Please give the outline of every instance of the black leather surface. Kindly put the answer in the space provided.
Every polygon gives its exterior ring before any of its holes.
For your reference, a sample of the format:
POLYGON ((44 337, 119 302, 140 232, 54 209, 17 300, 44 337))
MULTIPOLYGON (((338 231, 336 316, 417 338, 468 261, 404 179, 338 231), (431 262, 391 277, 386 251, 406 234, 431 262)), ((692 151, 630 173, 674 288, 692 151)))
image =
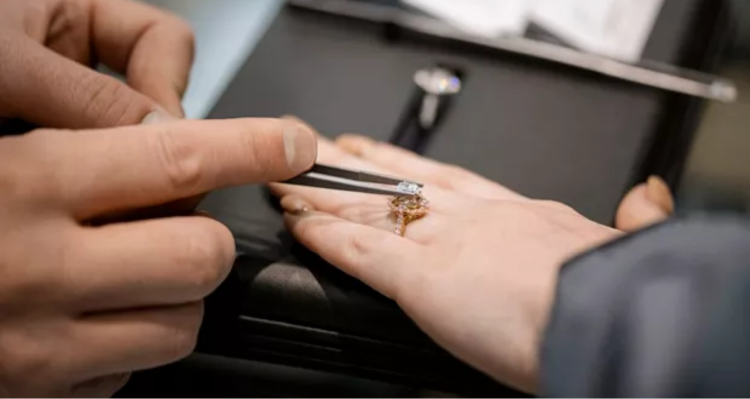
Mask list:
POLYGON ((420 390, 416 388, 358 378, 320 371, 308 370, 241 359, 202 354, 196 354, 177 364, 143 373, 137 373, 129 384, 115 396, 123 398, 142 397, 173 397, 177 398, 274 397, 339 397, 343 398, 360 397, 442 397, 439 393, 420 390))
MULTIPOLYGON (((212 112, 211 118, 296 114, 327 135, 356 131, 383 140, 388 138, 410 96, 412 74, 420 67, 446 61, 462 67, 466 74, 465 88, 450 115, 427 149, 428 156, 467 167, 528 195, 564 201, 595 220, 608 223, 654 135, 662 117, 665 95, 661 92, 523 58, 441 46, 410 37, 394 43, 383 40, 380 27, 357 21, 288 9, 283 11, 212 112)), ((212 193, 202 206, 233 229, 241 253, 230 281, 211 302, 200 349, 227 355, 442 387, 459 391, 503 393, 500 387, 448 357, 424 337, 393 304, 296 246, 283 230, 282 219, 262 187, 240 187, 212 193)), ((676 63, 702 0, 668 0, 646 52, 648 58, 676 63)))

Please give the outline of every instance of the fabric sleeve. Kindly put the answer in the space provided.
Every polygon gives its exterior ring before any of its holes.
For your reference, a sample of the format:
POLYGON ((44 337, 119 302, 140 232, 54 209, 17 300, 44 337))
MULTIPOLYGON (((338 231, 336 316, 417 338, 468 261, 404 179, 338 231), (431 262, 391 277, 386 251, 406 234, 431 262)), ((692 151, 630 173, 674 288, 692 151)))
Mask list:
POLYGON ((572 260, 561 269, 555 302, 541 347, 540 395, 556 397, 627 397, 750 396, 750 224, 747 219, 736 217, 705 217, 701 216, 669 222, 623 238, 572 260))

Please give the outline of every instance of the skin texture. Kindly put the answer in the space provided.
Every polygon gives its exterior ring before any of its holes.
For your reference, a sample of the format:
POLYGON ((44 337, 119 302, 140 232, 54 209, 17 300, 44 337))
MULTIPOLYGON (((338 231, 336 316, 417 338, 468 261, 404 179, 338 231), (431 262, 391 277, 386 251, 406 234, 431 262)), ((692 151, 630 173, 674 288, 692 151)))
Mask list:
MULTIPOLYGON (((544 331, 554 295, 557 274, 561 265, 575 255, 621 236, 624 232, 592 222, 563 204, 530 199, 463 169, 422 158, 402 149, 355 135, 343 135, 334 143, 320 137, 318 162, 406 177, 425 183, 424 194, 431 201, 429 215, 408 225, 404 238, 393 235, 394 217, 388 213, 385 198, 353 193, 343 193, 277 184, 272 185, 286 211, 286 222, 297 239, 328 261, 392 299, 436 342, 462 360, 500 381, 530 393, 536 390, 538 344, 544 331)), ((638 228, 639 221, 656 222, 654 215, 640 216, 661 205, 652 203, 638 189, 622 204, 636 220, 624 218, 631 230, 638 228)))
POLYGON ((193 55, 194 39, 190 27, 183 21, 165 12, 139 2, 124 0, 5 0, 0 3, 0 82, 0 118, 18 118, 46 127, 75 128, 94 128, 136 124, 153 112, 159 112, 161 120, 183 116, 180 99, 187 85, 193 55), (100 62, 128 77, 125 83, 95 71, 89 67, 100 62))
POLYGON ((189 354, 194 347, 203 312, 202 301, 225 278, 235 258, 235 241, 227 228, 209 217, 193 214, 93 225, 89 221, 102 215, 153 206, 227 186, 287 179, 310 167, 315 158, 315 135, 295 122, 272 119, 241 119, 228 121, 187 121, 99 130, 38 130, 26 135, 0 139, 0 254, 0 397, 110 396, 123 385, 130 372, 173 362, 189 354), (288 158, 291 136, 295 157, 288 158))

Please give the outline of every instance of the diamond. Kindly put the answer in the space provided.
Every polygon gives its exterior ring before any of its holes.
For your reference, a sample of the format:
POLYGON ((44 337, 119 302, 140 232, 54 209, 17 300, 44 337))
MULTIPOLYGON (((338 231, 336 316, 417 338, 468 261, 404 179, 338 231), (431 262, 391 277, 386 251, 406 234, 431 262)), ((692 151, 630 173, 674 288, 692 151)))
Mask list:
POLYGON ((397 186, 397 190, 405 194, 417 194, 420 190, 420 188, 418 184, 412 182, 402 181, 397 186))

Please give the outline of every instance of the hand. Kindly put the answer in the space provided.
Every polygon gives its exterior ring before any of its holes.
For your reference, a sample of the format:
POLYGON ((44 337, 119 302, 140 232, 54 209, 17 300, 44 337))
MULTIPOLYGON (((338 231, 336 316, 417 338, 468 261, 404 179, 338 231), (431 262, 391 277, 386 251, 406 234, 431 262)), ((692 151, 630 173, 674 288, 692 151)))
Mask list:
POLYGON ((137 124, 142 122, 163 121, 183 116, 181 97, 186 87, 193 55, 194 40, 190 27, 178 18, 140 2, 125 0, 5 0, 0 2, 0 91, 0 118, 19 118, 45 127, 90 128, 137 124), (127 76, 127 84, 88 68, 98 61, 127 76))
POLYGON ((289 227, 298 240, 328 261, 394 300, 430 337, 457 357, 501 381, 528 392, 534 391, 538 366, 538 347, 553 300, 558 270, 566 260, 579 253, 618 237, 622 232, 590 221, 563 204, 529 199, 465 170, 419 157, 404 150, 357 136, 341 136, 335 145, 321 138, 319 144, 319 162, 407 177, 425 183, 424 193, 431 203, 428 215, 408 225, 404 239, 393 234, 395 224, 383 197, 275 184, 271 187, 281 196, 289 227))
POLYGON ((287 179, 309 168, 315 160, 315 136, 300 124, 277 120, 250 119, 229 121, 187 121, 105 130, 62 131, 41 130, 22 136, 0 139, 0 328, 0 396, 109 396, 125 383, 130 372, 169 363, 189 354, 194 346, 202 314, 202 301, 226 276, 235 258, 235 243, 228 229, 208 216, 188 215, 92 226, 90 220, 119 211, 150 207, 225 186, 287 179))

